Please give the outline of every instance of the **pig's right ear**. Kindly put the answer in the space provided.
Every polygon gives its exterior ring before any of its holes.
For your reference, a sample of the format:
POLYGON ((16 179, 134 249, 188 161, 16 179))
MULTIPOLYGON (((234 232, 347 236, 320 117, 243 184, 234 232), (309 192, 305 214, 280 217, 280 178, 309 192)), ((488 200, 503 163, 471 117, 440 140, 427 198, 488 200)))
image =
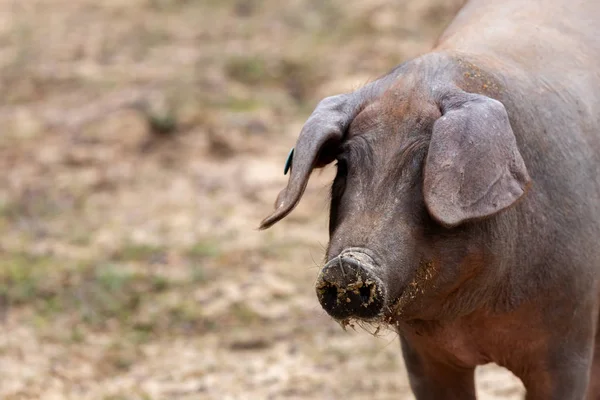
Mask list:
POLYGON ((326 98, 321 101, 307 121, 302 129, 296 144, 291 162, 291 172, 287 186, 280 192, 275 204, 275 211, 261 222, 259 229, 267 229, 290 213, 299 202, 306 188, 311 173, 314 168, 322 167, 333 161, 337 154, 337 150, 343 139, 345 133, 354 118, 357 108, 351 95, 339 95, 326 98))

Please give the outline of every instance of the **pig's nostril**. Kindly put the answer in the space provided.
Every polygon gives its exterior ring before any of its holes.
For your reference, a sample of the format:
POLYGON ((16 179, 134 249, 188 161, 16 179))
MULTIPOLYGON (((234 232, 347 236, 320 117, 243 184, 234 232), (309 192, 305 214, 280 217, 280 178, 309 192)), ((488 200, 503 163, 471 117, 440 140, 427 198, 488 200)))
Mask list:
POLYGON ((371 286, 363 286, 359 289, 359 293, 362 304, 366 306, 369 302, 371 294, 371 286))
POLYGON ((377 274, 378 268, 369 257, 362 253, 348 251, 329 261, 322 269, 315 285, 316 293, 319 301, 324 310, 333 317, 339 320, 350 318, 363 319, 367 320, 378 317, 382 312, 386 299, 385 288, 377 274))
POLYGON ((331 306, 335 305, 337 300, 338 294, 338 290, 336 286, 329 284, 324 289, 322 297, 323 299, 323 303, 327 305, 331 306))

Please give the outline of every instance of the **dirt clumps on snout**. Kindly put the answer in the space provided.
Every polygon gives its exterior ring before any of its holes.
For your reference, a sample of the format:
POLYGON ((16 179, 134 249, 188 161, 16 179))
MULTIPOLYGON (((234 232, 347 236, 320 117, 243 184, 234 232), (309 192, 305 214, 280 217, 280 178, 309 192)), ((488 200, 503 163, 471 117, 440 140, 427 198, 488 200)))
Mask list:
POLYGON ((353 252, 343 252, 337 257, 328 262, 321 272, 317 280, 316 287, 317 296, 324 310, 332 317, 339 320, 349 318, 353 318, 370 320, 379 317, 385 303, 385 288, 380 278, 374 274, 375 267, 371 257, 353 252))

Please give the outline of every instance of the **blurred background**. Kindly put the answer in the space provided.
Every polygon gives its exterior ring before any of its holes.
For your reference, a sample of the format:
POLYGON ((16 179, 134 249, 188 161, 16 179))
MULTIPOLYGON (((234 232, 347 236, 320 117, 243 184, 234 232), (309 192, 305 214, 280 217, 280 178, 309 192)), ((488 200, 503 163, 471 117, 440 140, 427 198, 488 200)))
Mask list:
MULTIPOLYGON (((328 186, 333 174, 330 168, 314 175, 302 204, 290 217, 264 233, 256 231, 259 221, 270 212, 276 196, 288 179, 282 174, 285 158, 307 116, 322 97, 352 90, 408 59, 428 50, 456 11, 459 0, 0 0, 0 285, 0 399, 411 399, 397 338, 387 331, 374 337, 362 330, 345 332, 320 309, 313 288, 327 241, 328 186)), ((478 371, 480 399, 522 399, 522 387, 510 374, 493 366, 478 371)))

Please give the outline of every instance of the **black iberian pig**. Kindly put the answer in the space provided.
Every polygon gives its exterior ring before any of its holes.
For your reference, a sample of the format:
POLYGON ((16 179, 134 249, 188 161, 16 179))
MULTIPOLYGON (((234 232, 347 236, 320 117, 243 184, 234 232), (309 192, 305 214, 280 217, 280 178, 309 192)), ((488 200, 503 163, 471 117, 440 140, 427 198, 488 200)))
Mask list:
POLYGON ((315 288, 321 305, 334 319, 345 321, 354 319, 393 325, 400 336, 412 388, 418 400, 475 399, 474 367, 491 362, 507 367, 524 382, 529 400, 569 400, 600 399, 600 341, 598 333, 600 261, 600 0, 471 0, 466 4, 430 52, 400 65, 387 75, 351 93, 324 98, 303 127, 295 148, 288 185, 279 195, 274 213, 263 221, 260 228, 267 228, 291 212, 302 196, 312 170, 337 161, 337 175, 331 188, 330 240, 324 265, 315 288))

